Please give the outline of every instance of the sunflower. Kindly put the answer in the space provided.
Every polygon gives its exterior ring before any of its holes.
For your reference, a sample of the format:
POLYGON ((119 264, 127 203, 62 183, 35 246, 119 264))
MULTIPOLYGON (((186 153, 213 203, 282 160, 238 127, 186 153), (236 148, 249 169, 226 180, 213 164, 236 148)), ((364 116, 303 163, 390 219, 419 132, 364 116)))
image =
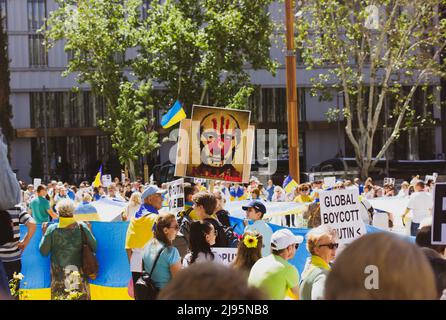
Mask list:
POLYGON ((246 235, 243 240, 244 243, 247 248, 256 248, 258 244, 258 240, 257 237, 249 235, 246 235))

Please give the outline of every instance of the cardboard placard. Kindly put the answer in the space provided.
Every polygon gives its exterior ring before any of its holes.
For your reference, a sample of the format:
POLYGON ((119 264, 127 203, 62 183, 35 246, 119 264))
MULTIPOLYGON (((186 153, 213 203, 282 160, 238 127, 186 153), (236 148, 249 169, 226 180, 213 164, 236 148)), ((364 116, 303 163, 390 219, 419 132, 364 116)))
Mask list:
POLYGON ((41 185, 42 181, 42 179, 40 178, 34 178, 33 180, 34 190, 36 191, 38 186, 41 185))
POLYGON ((221 261, 224 265, 229 265, 235 260, 237 253, 237 248, 228 248, 212 247, 211 249, 214 254, 219 256, 221 261))
POLYGON ((254 137, 254 126, 249 125, 250 111, 237 110, 194 105, 191 119, 185 119, 181 121, 178 142, 175 175, 185 177, 248 183, 250 175, 254 137))
POLYGON ((175 214, 175 215, 180 212, 184 210, 184 180, 183 178, 170 182, 168 185, 168 196, 169 196, 168 200, 169 212, 175 214))
POLYGON ((394 186, 395 184, 395 178, 391 178, 387 177, 388 178, 384 178, 384 185, 389 184, 394 186))
POLYGON ((331 188, 335 186, 336 182, 336 177, 324 177, 324 185, 327 187, 331 188))
POLYGON ((446 183, 437 183, 434 188, 434 192, 433 215, 431 237, 431 243, 437 245, 446 245, 446 183))
POLYGON ((338 241, 341 244, 348 244, 366 233, 365 224, 361 218, 360 211, 359 191, 356 189, 335 190, 329 191, 320 191, 319 194, 320 200, 321 222, 324 225, 328 225, 337 231, 338 241))
POLYGON ((112 184, 112 178, 110 174, 106 175, 103 175, 102 178, 102 185, 107 188, 112 184))

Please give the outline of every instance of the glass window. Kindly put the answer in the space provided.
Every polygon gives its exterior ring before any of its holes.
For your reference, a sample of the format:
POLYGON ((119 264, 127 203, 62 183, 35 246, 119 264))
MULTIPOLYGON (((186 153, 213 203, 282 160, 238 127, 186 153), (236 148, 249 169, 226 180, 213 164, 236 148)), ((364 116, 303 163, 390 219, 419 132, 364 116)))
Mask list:
POLYGON ((39 29, 43 26, 46 16, 46 1, 44 0, 28 0, 28 29, 31 31, 35 31, 39 29))
POLYGON ((47 66, 48 64, 48 58, 46 49, 43 43, 44 38, 43 35, 32 34, 34 35, 29 35, 29 63, 31 67, 36 66, 47 66))

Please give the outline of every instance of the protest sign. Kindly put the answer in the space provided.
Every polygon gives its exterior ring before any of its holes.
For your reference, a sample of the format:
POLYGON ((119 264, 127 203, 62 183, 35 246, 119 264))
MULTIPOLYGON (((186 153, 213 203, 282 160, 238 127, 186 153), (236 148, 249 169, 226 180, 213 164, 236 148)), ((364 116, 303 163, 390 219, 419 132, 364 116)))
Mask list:
POLYGON ((206 179, 198 178, 194 178, 194 182, 195 184, 200 183, 202 184, 206 182, 206 179))
POLYGON ((102 184, 103 186, 108 188, 112 183, 112 179, 111 175, 107 174, 109 175, 103 175, 102 178, 102 184))
POLYGON ((227 248, 213 247, 211 249, 214 254, 219 256, 222 263, 226 265, 228 265, 232 263, 235 259, 237 254, 237 248, 227 248))
POLYGON ((441 245, 446 245, 446 183, 439 183, 435 185, 434 190, 433 218, 432 226, 431 241, 432 244, 441 245))
POLYGON ((182 178, 174 181, 168 184, 168 189, 169 201, 168 199, 169 212, 175 214, 184 210, 184 179, 182 178))
POLYGON ((319 192, 320 200, 321 222, 324 225, 328 225, 337 231, 338 241, 341 244, 347 244, 366 233, 365 225, 360 214, 360 205, 358 189, 347 189, 345 190, 321 191, 319 192))
POLYGON ((193 105, 191 119, 184 119, 180 125, 175 171, 176 176, 247 183, 249 180, 252 158, 254 135, 254 127, 249 125, 250 117, 250 111, 227 109, 193 105))
POLYGON ((335 186, 336 182, 336 177, 324 177, 324 185, 327 187, 331 188, 335 186))
POLYGON ((384 185, 389 184, 394 186, 395 184, 395 178, 391 178, 387 177, 388 178, 384 178, 384 185))
POLYGON ((37 190, 37 188, 40 184, 41 186, 42 179, 38 178, 34 178, 33 181, 34 189, 37 190))
POLYGON ((428 183, 429 180, 435 181, 435 177, 432 175, 426 175, 425 178, 425 183, 428 183))

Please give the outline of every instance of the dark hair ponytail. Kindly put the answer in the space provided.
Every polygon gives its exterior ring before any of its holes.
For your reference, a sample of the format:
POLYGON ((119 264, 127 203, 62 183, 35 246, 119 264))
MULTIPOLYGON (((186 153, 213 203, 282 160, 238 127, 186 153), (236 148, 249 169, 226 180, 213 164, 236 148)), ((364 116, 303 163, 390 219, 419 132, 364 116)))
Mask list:
POLYGON ((190 233, 190 238, 189 247, 192 254, 190 264, 194 263, 197 258, 199 253, 202 252, 206 255, 210 255, 214 260, 214 255, 211 250, 210 244, 206 241, 206 235, 212 231, 212 227, 211 223, 202 221, 196 221, 191 224, 190 233))

